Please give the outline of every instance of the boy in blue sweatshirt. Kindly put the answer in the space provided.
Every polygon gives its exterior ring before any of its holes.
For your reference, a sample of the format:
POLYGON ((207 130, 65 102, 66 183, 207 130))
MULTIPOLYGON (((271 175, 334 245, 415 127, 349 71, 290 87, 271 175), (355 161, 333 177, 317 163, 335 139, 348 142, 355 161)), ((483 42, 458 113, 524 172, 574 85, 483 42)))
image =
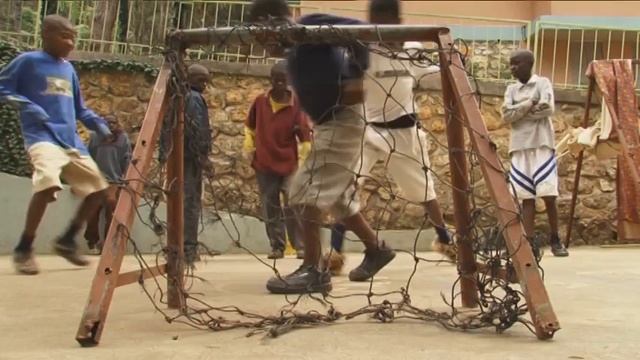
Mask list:
MULTIPOLYGON (((376 234, 362 215, 355 190, 356 168, 360 158, 362 140, 365 128, 362 83, 364 72, 368 66, 368 50, 365 46, 355 43, 349 46, 316 45, 304 44, 292 47, 287 54, 288 74, 301 105, 313 122, 313 149, 293 177, 289 191, 290 204, 295 209, 305 246, 305 254, 302 266, 293 273, 283 277, 272 277, 267 284, 268 290, 274 293, 293 293, 326 292, 332 290, 329 272, 318 270, 321 255, 320 236, 320 225, 322 221, 322 211, 329 211, 360 238, 366 247, 364 261, 348 275, 352 281, 367 281, 395 257, 395 252, 377 239, 376 234)), ((255 23, 264 22, 294 23, 290 17, 290 10, 285 0, 255 0, 250 7, 250 21, 255 23)), ((303 25, 348 25, 363 24, 358 20, 323 14, 309 14, 296 21, 303 25)), ((271 56, 278 56, 276 49, 270 49, 271 56)))
POLYGON ((74 193, 85 197, 66 231, 54 241, 54 251, 75 265, 86 266, 90 263, 79 254, 75 239, 76 234, 87 221, 96 212, 104 197, 104 191, 108 185, 77 133, 76 119, 101 136, 109 136, 110 132, 106 122, 84 106, 78 78, 72 65, 65 59, 73 49, 76 34, 72 25, 67 19, 57 15, 48 15, 43 21, 42 32, 43 50, 20 54, 0 72, 0 99, 16 106, 20 110, 21 127, 26 149, 33 167, 33 194, 27 212, 25 227, 14 253, 13 261, 18 274, 33 275, 38 273, 38 267, 34 260, 32 244, 48 203, 55 200, 57 191, 62 189, 61 176, 72 188, 74 193))

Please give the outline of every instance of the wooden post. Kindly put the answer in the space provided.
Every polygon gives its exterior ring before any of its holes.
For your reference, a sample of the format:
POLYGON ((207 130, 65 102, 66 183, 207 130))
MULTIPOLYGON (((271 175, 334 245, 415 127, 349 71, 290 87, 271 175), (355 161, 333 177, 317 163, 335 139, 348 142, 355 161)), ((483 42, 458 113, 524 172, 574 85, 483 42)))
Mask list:
MULTIPOLYGON (((184 266, 183 246, 184 238, 184 211, 183 207, 184 195, 184 98, 178 97, 176 125, 172 133, 172 150, 168 157, 167 168, 167 181, 171 186, 167 200, 167 275, 168 307, 174 309, 178 309, 182 307, 182 293, 184 266)), ((179 62, 176 66, 181 66, 183 62, 179 62)))
MULTIPOLYGON (((567 226, 567 231, 566 235, 565 246, 569 249, 571 238, 572 230, 574 219, 575 206, 576 206, 581 172, 584 155, 584 150, 580 150, 577 160, 576 170, 574 178, 574 182, 572 192, 572 196, 570 205, 569 220, 567 226)), ((585 105, 585 110, 582 125, 585 129, 589 124, 589 118, 592 96, 595 85, 595 80, 591 78, 588 89, 587 98, 585 105)))
POLYGON ((458 108, 464 120, 464 124, 467 128, 473 149, 477 152, 486 186, 496 207, 498 220, 502 226, 506 245, 512 260, 536 330, 536 334, 539 339, 549 339, 560 328, 538 269, 530 246, 526 238, 518 209, 508 187, 495 146, 491 141, 469 81, 459 54, 453 48, 453 41, 448 31, 440 31, 438 42, 441 53, 441 67, 443 74, 448 80, 453 94, 458 101, 458 108))
MULTIPOLYGON (((445 114, 447 136, 449 155, 449 163, 451 175, 455 225, 457 237, 457 250, 458 270, 461 276, 460 282, 461 288, 461 300, 464 307, 473 308, 478 306, 478 290, 476 280, 476 263, 470 236, 470 228, 471 224, 469 194, 470 188, 466 157, 465 152, 463 120, 459 113, 456 100, 451 88, 451 79, 447 73, 441 73, 443 103, 445 114)), ((440 57, 440 66, 447 66, 448 60, 442 51, 440 57)))
POLYGON ((121 191, 107 235, 95 276, 93 280, 88 300, 77 332, 76 339, 82 346, 94 346, 98 344, 102 333, 114 291, 118 285, 120 270, 131 228, 139 201, 144 188, 145 175, 148 173, 167 103, 167 87, 171 73, 170 65, 164 63, 161 68, 156 81, 130 163, 126 173, 128 188, 121 191))

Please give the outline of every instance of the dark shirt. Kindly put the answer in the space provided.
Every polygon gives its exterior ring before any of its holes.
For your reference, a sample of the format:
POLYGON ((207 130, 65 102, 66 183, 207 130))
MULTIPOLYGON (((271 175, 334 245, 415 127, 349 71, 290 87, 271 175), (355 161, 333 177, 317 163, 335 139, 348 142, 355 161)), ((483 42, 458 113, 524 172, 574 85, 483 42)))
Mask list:
MULTIPOLYGON (((321 44, 317 45, 305 44, 296 46, 290 49, 288 56, 288 68, 291 84, 295 91, 302 107, 315 123, 321 123, 331 118, 332 112, 341 110, 344 106, 340 104, 341 84, 344 80, 362 78, 369 64, 368 47, 355 43, 351 46, 344 47, 321 44)), ((298 19, 298 23, 304 25, 356 25, 365 23, 359 20, 324 14, 309 14, 298 19)))
MULTIPOLYGON (((208 156, 211 150, 212 137, 207 105, 202 93, 192 88, 185 98, 184 151, 184 157, 185 161, 194 162, 199 162, 204 157, 208 156)), ((171 150, 171 135, 172 131, 171 114, 167 113, 165 117, 162 131, 160 136, 159 153, 159 158, 161 162, 165 162, 171 150)))
POLYGON ((271 173, 283 176, 289 176, 296 170, 298 161, 298 142, 309 142, 311 137, 308 117, 302 111, 295 96, 292 97, 290 104, 274 113, 270 101, 270 92, 258 96, 252 105, 245 125, 255 132, 255 155, 252 162, 252 167, 258 171, 271 173))
POLYGON ((131 146, 127 135, 123 132, 119 133, 114 141, 112 142, 92 132, 89 143, 89 152, 103 174, 109 182, 117 182, 123 179, 131 158, 131 146))

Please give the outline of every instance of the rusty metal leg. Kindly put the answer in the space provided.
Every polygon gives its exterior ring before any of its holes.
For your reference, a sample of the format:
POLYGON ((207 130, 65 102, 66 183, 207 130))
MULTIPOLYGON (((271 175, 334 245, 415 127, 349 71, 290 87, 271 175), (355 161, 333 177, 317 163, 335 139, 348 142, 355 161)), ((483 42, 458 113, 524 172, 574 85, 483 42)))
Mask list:
POLYGON ((184 188, 184 103, 181 99, 177 105, 177 118, 176 126, 173 130, 172 150, 167 162, 167 178, 168 182, 171 186, 167 201, 167 223, 168 227, 167 242, 167 275, 168 307, 174 309, 178 309, 182 307, 182 292, 184 265, 183 247, 184 227, 184 212, 183 210, 184 188))
POLYGON ((154 88, 134 150, 131 163, 127 169, 126 178, 128 182, 128 189, 124 189, 119 196, 94 279, 91 288, 87 305, 84 310, 77 334, 75 339, 83 346, 94 346, 98 344, 100 339, 114 291, 117 286, 120 270, 136 208, 144 188, 144 179, 148 173, 167 103, 166 91, 171 72, 170 66, 163 64, 157 78, 154 88))
POLYGON ((560 327, 539 272, 530 246, 524 234, 523 228, 515 202, 508 189, 508 185, 496 151, 482 118, 477 102, 458 53, 453 51, 453 42, 449 32, 440 32, 439 37, 439 45, 442 50, 440 66, 446 77, 450 79, 450 83, 453 93, 458 101, 458 108, 468 129, 469 136, 474 150, 478 155, 480 165, 487 188, 497 209, 497 217, 504 230, 505 241, 510 254, 536 330, 536 334, 539 339, 549 339, 560 327))
POLYGON ((443 95, 443 102, 445 113, 448 146, 449 150, 449 162, 453 188, 452 192, 457 240, 458 269, 460 276, 462 306, 472 308, 478 306, 478 290, 476 280, 476 262, 472 247, 472 240, 470 236, 470 228, 471 224, 469 194, 470 189, 468 172, 464 147, 464 133, 462 120, 458 113, 458 109, 452 90, 449 77, 445 74, 441 74, 443 95))
MULTIPOLYGON (((576 170, 574 178, 574 181, 570 206, 569 218, 567 228, 565 246, 569 249, 571 238, 572 230, 574 219, 575 206, 576 206, 581 172, 584 155, 584 150, 581 150, 578 156, 576 170)), ((593 91, 595 84, 595 80, 591 79, 588 90, 587 99, 585 105, 585 111, 583 119, 582 126, 586 128, 589 124, 589 116, 592 98, 593 91)))

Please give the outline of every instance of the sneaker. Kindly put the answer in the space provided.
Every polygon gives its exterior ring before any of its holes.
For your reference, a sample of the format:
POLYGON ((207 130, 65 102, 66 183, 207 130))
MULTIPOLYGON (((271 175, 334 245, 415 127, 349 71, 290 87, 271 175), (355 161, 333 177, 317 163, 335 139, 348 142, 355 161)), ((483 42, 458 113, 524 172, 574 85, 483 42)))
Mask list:
POLYGON ((18 274, 27 275, 35 275, 39 273, 39 270, 34 258, 33 251, 26 252, 14 252, 13 257, 13 262, 15 269, 18 274))
POLYGON ((296 253, 296 258, 299 259, 304 259, 305 254, 303 250, 297 250, 296 253))
POLYGON ((64 258, 71 263, 77 266, 87 266, 91 263, 80 254, 76 246, 71 246, 64 244, 60 243, 58 239, 54 245, 53 249, 56 254, 64 258))
POLYGON ((455 262, 457 258, 457 250, 454 244, 447 244, 443 243, 437 239, 434 239, 431 245, 432 249, 432 250, 437 252, 443 255, 453 262, 455 262))
POLYGON ((550 246, 552 254, 556 257, 565 257, 569 256, 568 250, 565 247, 560 241, 556 241, 558 242, 551 242, 550 246))
POLYGON ((328 293, 332 288, 330 273, 320 271, 313 266, 306 265, 302 265, 294 272, 281 278, 277 277, 273 277, 267 282, 266 287, 271 293, 278 294, 293 294, 318 293, 328 293))
POLYGON ((284 254, 283 250, 274 250, 266 257, 269 259, 280 259, 284 258, 284 254))
POLYGON ((396 255, 394 251, 386 246, 385 242, 381 242, 378 248, 373 250, 365 250, 365 257, 360 265, 349 273, 349 279, 352 281, 366 281, 375 275, 380 270, 391 261, 393 260, 396 255))
POLYGON ((343 269, 345 261, 345 256, 334 250, 324 255, 321 261, 321 269, 328 269, 332 276, 336 276, 340 275, 343 269))

